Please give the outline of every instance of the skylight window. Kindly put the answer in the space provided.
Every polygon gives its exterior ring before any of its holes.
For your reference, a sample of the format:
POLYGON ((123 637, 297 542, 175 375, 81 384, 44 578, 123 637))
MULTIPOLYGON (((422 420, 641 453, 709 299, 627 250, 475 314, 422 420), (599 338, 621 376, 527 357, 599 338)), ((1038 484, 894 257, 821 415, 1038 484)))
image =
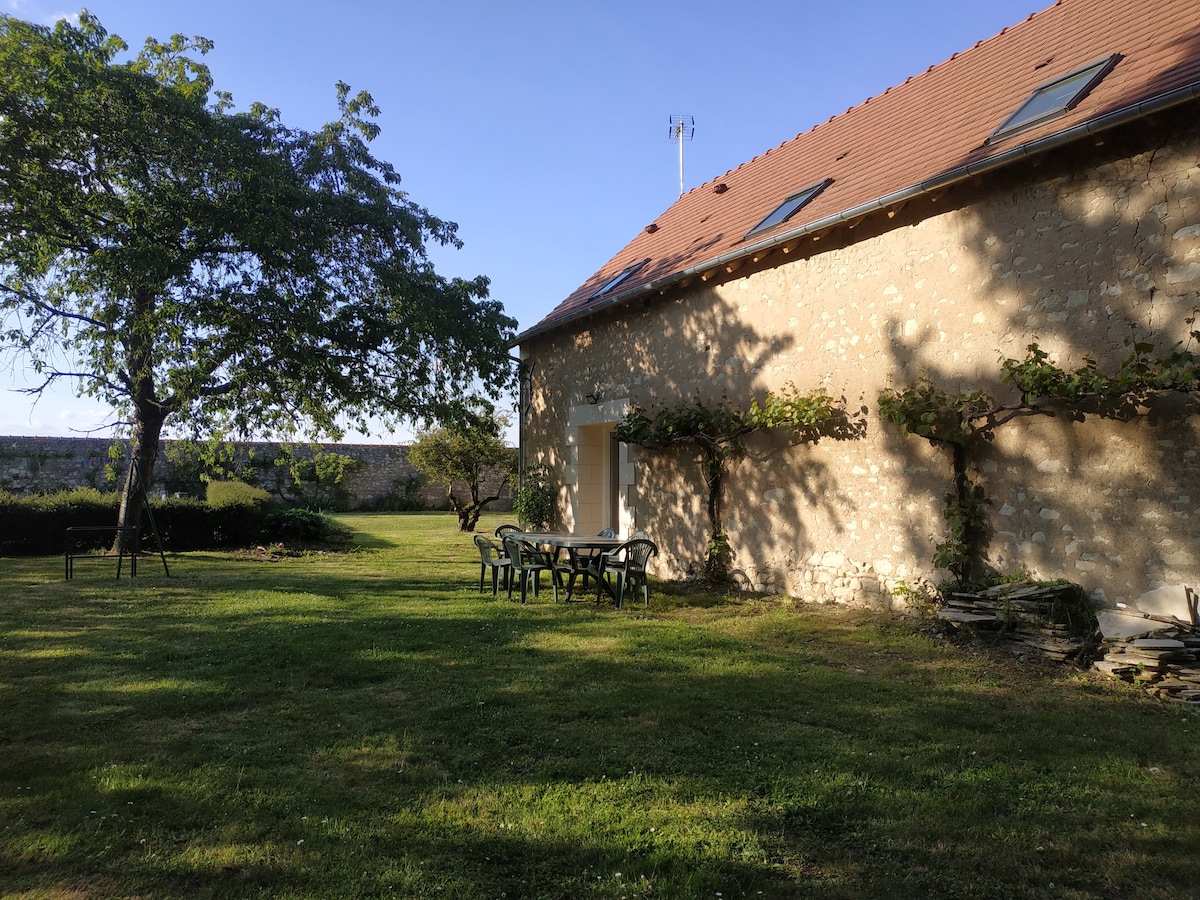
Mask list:
POLYGON ((745 239, 769 230, 791 218, 810 201, 830 184, 833 179, 827 178, 789 196, 767 216, 746 233, 745 239))
POLYGON ((618 274, 612 278, 590 296, 590 300, 608 293, 625 281, 650 261, 646 258, 628 266, 618 274))
POLYGON ((1077 105, 1096 84, 1107 75, 1120 59, 1118 53, 1105 58, 1039 86, 1022 105, 997 128, 987 140, 991 142, 1057 117, 1077 105))

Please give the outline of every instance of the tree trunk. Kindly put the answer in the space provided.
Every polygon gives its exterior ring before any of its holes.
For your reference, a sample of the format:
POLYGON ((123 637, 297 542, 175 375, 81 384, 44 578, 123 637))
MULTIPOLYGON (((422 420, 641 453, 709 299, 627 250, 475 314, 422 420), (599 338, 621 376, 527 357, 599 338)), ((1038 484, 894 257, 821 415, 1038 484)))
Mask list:
POLYGON ((965 582, 970 580, 980 536, 974 522, 972 511, 971 496, 972 487, 968 475, 968 457, 967 448, 964 444, 956 443, 952 445, 954 485, 954 494, 962 527, 960 537, 965 555, 962 564, 953 574, 961 581, 965 582))
POLYGON ((461 532, 473 532, 480 517, 481 511, 480 507, 473 504, 468 507, 461 508, 457 511, 459 526, 461 532))
MULTIPOLYGON (((119 529, 141 525, 144 511, 146 493, 151 485, 158 452, 160 435, 166 416, 158 407, 151 407, 148 413, 139 406, 135 418, 131 452, 140 476, 140 485, 134 475, 134 465, 130 465, 122 494, 117 524, 119 529)), ((130 549, 137 551, 137 539, 130 549)), ((120 531, 116 539, 120 541, 120 531)))
POLYGON ((708 493, 707 508, 710 525, 710 539, 705 562, 705 574, 709 581, 715 584, 724 584, 728 579, 728 544, 722 523, 723 460, 717 447, 702 446, 705 469, 705 481, 708 493))
MULTIPOLYGON (((139 478, 135 477, 132 463, 123 490, 118 518, 118 542, 124 529, 141 526, 147 492, 152 482, 161 431, 172 405, 161 401, 157 394, 153 368, 154 336, 145 326, 136 325, 125 330, 124 345, 126 368, 121 375, 130 392, 134 413, 132 444, 132 458, 136 460, 139 478)), ((151 322, 158 299, 153 291, 138 287, 134 292, 133 299, 136 312, 135 321, 143 323, 151 322)), ((131 549, 137 551, 136 537, 131 549)))

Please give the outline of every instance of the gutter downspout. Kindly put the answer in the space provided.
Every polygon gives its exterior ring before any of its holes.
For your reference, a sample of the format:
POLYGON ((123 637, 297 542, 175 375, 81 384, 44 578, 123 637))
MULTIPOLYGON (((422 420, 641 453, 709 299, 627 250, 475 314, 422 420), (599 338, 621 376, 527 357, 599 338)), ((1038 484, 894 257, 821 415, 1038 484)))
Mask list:
POLYGON ((928 194, 994 171, 1021 160, 1059 148, 1080 139, 1142 119, 1200 97, 1200 81, 1082 123, 1060 132, 1038 139, 976 162, 961 165, 914 185, 780 234, 742 247, 604 300, 589 308, 531 329, 517 336, 515 343, 552 331, 589 316, 662 289, 676 282, 764 250, 770 249, 800 237, 830 228, 920 196, 928 194))

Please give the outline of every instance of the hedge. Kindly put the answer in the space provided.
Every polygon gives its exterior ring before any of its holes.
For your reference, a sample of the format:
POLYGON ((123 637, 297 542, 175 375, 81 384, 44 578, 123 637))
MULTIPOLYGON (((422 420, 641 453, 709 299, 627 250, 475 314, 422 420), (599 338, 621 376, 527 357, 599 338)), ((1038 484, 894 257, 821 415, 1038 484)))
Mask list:
MULTIPOLYGON (((45 556, 62 554, 65 549, 65 529, 71 526, 114 526, 118 517, 120 497, 118 493, 105 493, 92 489, 76 489, 54 494, 19 497, 0 491, 0 556, 45 556)), ((245 547, 272 539, 266 531, 271 509, 262 497, 252 496, 226 496, 216 505, 189 499, 170 499, 152 502, 151 511, 165 550, 175 552, 194 550, 245 547)), ((153 547, 153 539, 147 521, 143 526, 142 547, 146 549, 153 547)))

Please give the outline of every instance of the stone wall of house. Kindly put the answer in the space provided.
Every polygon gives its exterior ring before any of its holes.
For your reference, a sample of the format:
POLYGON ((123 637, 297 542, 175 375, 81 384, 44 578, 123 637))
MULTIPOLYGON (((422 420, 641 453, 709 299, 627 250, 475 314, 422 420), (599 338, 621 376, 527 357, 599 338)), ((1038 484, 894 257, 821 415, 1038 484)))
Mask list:
MULTIPOLYGON (((1200 292, 1200 127, 1186 111, 931 197, 817 240, 806 239, 763 260, 528 342, 521 355, 534 366, 524 430, 526 461, 548 463, 560 479, 565 519, 579 478, 580 422, 595 423, 583 397, 599 390, 610 423, 633 403, 651 410, 693 398, 742 406, 767 391, 824 389, 860 418, 861 432, 853 438, 792 447, 780 435, 756 436, 726 481, 725 514, 739 576, 747 586, 825 601, 894 604, 921 583, 946 577, 930 567, 934 543, 945 537, 941 497, 951 486, 951 459, 924 440, 903 435, 877 417, 878 391, 928 377, 945 388, 1007 393, 999 378, 1003 358, 1021 358, 1034 340, 1063 366, 1117 363, 1135 335, 1164 347, 1188 339, 1200 292)), ((1200 477, 1196 464, 1200 410, 1165 400, 1125 421, 1038 416, 1006 423, 970 461, 970 474, 990 498, 987 562, 998 570, 1077 580, 1101 603, 1129 600, 1162 582, 1200 584, 1200 477)), ((660 545, 659 572, 676 576, 699 569, 708 533, 698 458, 629 448, 621 460, 622 526, 646 529, 660 545)))
MULTIPOLYGON (((111 439, 9 436, 0 438, 0 489, 19 495, 37 492, 48 493, 78 487, 117 489, 124 478, 125 464, 123 459, 110 468, 109 448, 114 444, 111 439)), ((410 482, 415 480, 420 483, 415 495, 427 509, 448 509, 446 485, 425 481, 408 461, 407 445, 325 444, 322 449, 352 457, 363 464, 347 474, 339 489, 339 504, 352 509, 371 508, 404 499, 410 482)), ((257 484, 275 493, 290 498, 293 490, 289 470, 269 464, 281 454, 282 444, 267 442, 244 442, 236 445, 243 459, 249 454, 266 464, 260 467, 257 484)), ((163 441, 150 493, 157 495, 194 492, 195 485, 181 481, 187 476, 176 469, 167 450, 173 442, 163 441)), ((505 511, 512 509, 510 490, 505 486, 501 499, 490 505, 492 510, 505 511)), ((491 494, 502 480, 503 473, 496 471, 484 484, 491 494)), ((307 444, 294 447, 297 456, 306 455, 307 444)), ((456 494, 470 496, 463 485, 455 486, 456 494)))

